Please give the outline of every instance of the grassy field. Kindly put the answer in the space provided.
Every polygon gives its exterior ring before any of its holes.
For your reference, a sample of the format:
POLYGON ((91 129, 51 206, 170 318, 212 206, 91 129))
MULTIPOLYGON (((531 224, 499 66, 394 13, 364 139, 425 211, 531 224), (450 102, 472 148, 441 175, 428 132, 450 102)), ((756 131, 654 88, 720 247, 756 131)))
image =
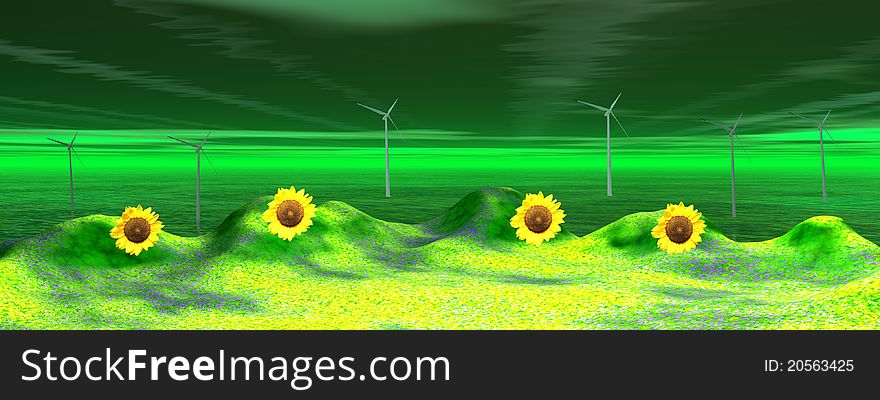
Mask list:
POLYGON ((880 329, 880 249, 836 217, 813 217, 773 240, 750 243, 731 241, 710 222, 703 244, 689 254, 668 255, 657 250, 650 232, 660 212, 633 213, 580 238, 564 229, 556 239, 537 248, 518 241, 507 222, 524 195, 509 188, 487 188, 469 194, 439 216, 419 225, 380 221, 340 201, 320 204, 312 229, 289 243, 269 234, 259 217, 270 197, 256 199, 231 214, 211 234, 190 238, 164 233, 159 244, 135 259, 116 249, 108 234, 114 218, 100 215, 77 218, 0 250, 0 327, 10 329, 668 329, 880 329))

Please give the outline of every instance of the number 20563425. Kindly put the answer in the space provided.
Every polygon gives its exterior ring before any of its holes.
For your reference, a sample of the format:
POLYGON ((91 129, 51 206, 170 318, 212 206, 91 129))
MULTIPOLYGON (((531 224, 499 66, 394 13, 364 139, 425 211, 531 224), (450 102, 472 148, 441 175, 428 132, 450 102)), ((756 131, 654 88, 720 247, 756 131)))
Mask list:
POLYGON ((850 372, 854 371, 854 365, 853 360, 821 360, 813 359, 781 360, 768 359, 764 361, 764 372, 850 372))

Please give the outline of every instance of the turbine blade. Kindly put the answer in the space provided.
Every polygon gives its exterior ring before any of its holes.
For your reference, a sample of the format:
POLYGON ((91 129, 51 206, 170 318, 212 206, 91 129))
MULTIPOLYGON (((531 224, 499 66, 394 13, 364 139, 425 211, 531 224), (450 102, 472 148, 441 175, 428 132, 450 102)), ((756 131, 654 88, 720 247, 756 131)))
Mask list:
POLYGON ((64 146, 67 147, 71 146, 70 145, 66 143, 50 138, 46 138, 49 140, 64 146))
POLYGON ((386 114, 389 114, 389 116, 391 112, 395 106, 399 99, 399 97, 395 99, 395 100, 388 110, 386 114))
POLYGON ((612 110, 621 96, 622 95, 622 91, 613 102, 609 108, 609 110, 612 110))
POLYGON ((384 116, 387 114, 386 113, 382 111, 377 109, 360 103, 356 103, 357 105, 372 111, 380 115, 384 116))
POLYGON ((838 151, 841 151, 841 149, 837 142, 833 137, 829 131, 823 127, 823 134, 827 134, 828 136, 831 140, 831 142, 838 151))
POLYGON ((734 132, 733 136, 734 136, 738 144, 737 145, 747 157, 748 158, 750 162, 753 160, 743 144, 742 140, 738 137, 740 136, 734 132))
POLYGON ((703 121, 716 126, 729 132, 731 131, 731 128, 728 127, 719 123, 701 117, 703 121))
POLYGON ((70 143, 70 144, 72 147, 78 135, 78 132, 76 132, 70 143))
POLYGON ((203 146, 204 144, 207 140, 210 135, 211 135, 212 131, 208 131, 210 132, 205 136, 201 142, 200 141, 199 147, 203 146))
MULTIPOLYGON (((397 126, 393 119, 392 119, 389 114, 388 119, 392 124, 394 128, 398 133, 399 135, 400 131, 397 126)), ((405 137, 401 136, 400 137, 404 142, 409 143, 406 139, 405 137)))
POLYGON ((397 132, 400 133, 400 132, 393 119, 389 116, 388 115, 388 120, 390 121, 397 132))
POLYGON ((741 119, 743 114, 741 113, 737 120, 736 119, 735 123, 731 129, 733 131, 735 131, 736 128, 741 119))
POLYGON ((197 148, 198 146, 191 143, 175 137, 169 136, 168 136, 169 138, 180 142, 190 146, 195 147, 197 148))
POLYGON ((618 125, 623 131, 626 136, 629 137, 628 133, 627 132, 620 122, 619 120, 613 112, 610 112, 611 116, 614 117, 614 118, 618 125))
POLYGON ((578 100, 577 100, 579 103, 592 107, 601 111, 605 112, 609 111, 609 109, 597 105, 582 101, 578 100))
POLYGON ((205 151, 201 149, 200 154, 201 156, 205 156, 204 157, 208 162, 211 166, 213 171, 216 173, 217 173, 216 169, 213 163, 207 155, 205 151))
POLYGON ((72 146, 71 149, 73 153, 76 157, 82 166, 84 167, 84 164, 80 157, 76 151, 72 146))
POLYGON ((829 137, 832 141, 837 141, 831 136, 830 131, 829 131, 823 127, 823 131, 826 135, 827 133, 829 137))
POLYGON ((822 121, 821 123, 824 127, 824 125, 826 121, 830 115, 831 111, 831 109, 830 108, 828 112, 822 121))
POLYGON ((792 115, 803 119, 811 122, 818 125, 818 121, 812 119, 797 113, 789 112, 792 115))

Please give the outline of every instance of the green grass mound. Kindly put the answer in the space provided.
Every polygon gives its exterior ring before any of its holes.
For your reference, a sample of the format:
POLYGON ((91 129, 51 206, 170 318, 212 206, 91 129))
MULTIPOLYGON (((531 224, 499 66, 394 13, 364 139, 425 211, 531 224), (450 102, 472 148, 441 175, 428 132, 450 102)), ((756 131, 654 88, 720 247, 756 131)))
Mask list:
POLYGON ((803 253, 818 257, 823 257, 832 253, 857 247, 872 247, 870 242, 857 233, 839 217, 820 216, 811 218, 798 224, 784 235, 774 240, 775 245, 796 248, 803 253))
POLYGON ((839 217, 825 216, 816 216, 801 222, 781 237, 770 241, 773 245, 795 251, 806 259, 818 262, 832 258, 839 259, 842 254, 852 254, 872 250, 876 251, 876 246, 856 232, 839 217))
POLYGON ((103 215, 94 215, 75 219, 52 227, 42 234, 19 243, 10 249, 10 254, 17 254, 26 258, 34 258, 49 264, 80 267, 111 268, 164 263, 190 253, 197 239, 182 238, 167 232, 161 232, 159 242, 136 257, 130 255, 115 247, 115 240, 109 236, 110 230, 115 226, 116 218, 103 215))
MULTIPOLYGON (((489 187, 470 193, 444 212, 439 216, 425 224, 426 229, 439 238, 451 236, 462 236, 488 242, 511 243, 521 242, 516 236, 515 230, 510 226, 510 218, 516 214, 516 209, 521 205, 525 195, 511 188, 497 187, 489 187)), ((562 230, 553 241, 554 243, 577 238, 566 230, 563 223, 562 230)))
MULTIPOLYGON (((663 215, 663 210, 651 212, 641 212, 628 215, 587 235, 582 240, 586 243, 592 243, 598 246, 634 254, 657 253, 657 239, 651 235, 651 230, 656 226, 658 218, 663 215)), ((712 223, 703 217, 707 225, 706 232, 700 236, 703 242, 716 241, 730 241, 726 237, 717 231, 712 223)))
POLYGON ((264 196, 249 203, 232 213, 208 239, 208 254, 215 256, 229 251, 236 256, 254 257, 258 259, 279 259, 307 257, 312 255, 345 251, 368 244, 373 245, 401 246, 420 237, 419 229, 413 226, 382 221, 374 218, 345 203, 334 201, 323 203, 316 208, 316 215, 312 220, 313 224, 306 232, 290 241, 283 240, 268 231, 268 224, 260 219, 273 196, 264 196))
POLYGON ((295 255, 306 255, 317 252, 329 251, 331 247, 324 239, 320 232, 325 229, 328 222, 319 211, 313 221, 314 225, 303 235, 297 237, 291 241, 283 240, 268 231, 268 223, 262 221, 261 217, 263 212, 267 209, 267 204, 272 201, 273 196, 263 196, 239 208, 227 217, 213 234, 208 237, 208 254, 214 256, 229 252, 235 255, 253 257, 259 259, 266 259, 284 257, 295 255))

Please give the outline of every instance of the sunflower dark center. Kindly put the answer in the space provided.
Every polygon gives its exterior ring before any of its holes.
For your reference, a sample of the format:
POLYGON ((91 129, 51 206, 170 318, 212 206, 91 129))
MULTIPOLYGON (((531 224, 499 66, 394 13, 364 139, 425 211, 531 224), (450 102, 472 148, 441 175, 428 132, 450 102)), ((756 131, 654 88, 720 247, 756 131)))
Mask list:
POLYGON ((294 200, 285 200, 277 207, 276 216, 279 222, 286 227, 293 227, 298 225, 302 220, 304 216, 304 208, 300 203, 294 200))
POLYGON ((532 206, 525 214, 524 221, 527 228, 534 233, 541 233, 547 230, 552 225, 552 214, 549 209, 543 206, 532 206))
POLYGON ((666 223, 666 236, 673 242, 679 244, 683 243, 690 239, 693 232, 693 224, 688 217, 681 216, 674 216, 666 223))
POLYGON ((127 221, 124 227, 124 235, 130 242, 137 243, 143 242, 149 238, 151 231, 150 224, 146 219, 137 217, 139 218, 132 218, 127 221))

